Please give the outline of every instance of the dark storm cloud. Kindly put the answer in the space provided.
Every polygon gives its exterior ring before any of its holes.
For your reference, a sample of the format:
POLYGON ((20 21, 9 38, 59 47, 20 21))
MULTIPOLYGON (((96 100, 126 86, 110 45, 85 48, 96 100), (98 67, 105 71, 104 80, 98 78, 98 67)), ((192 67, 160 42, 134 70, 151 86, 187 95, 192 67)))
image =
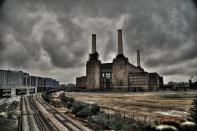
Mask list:
POLYGON ((181 1, 177 2, 173 1, 174 2, 158 1, 161 3, 157 5, 164 4, 167 6, 152 6, 152 8, 146 8, 146 12, 142 11, 143 12, 138 12, 128 20, 125 21, 124 27, 126 31, 127 36, 126 40, 131 51, 135 51, 137 49, 141 49, 143 52, 143 61, 144 59, 143 65, 150 68, 159 68, 161 75, 173 75, 177 74, 182 75, 190 75, 188 69, 197 70, 197 68, 192 68, 191 65, 185 65, 183 64, 194 60, 197 56, 197 23, 196 25, 197 19, 197 12, 194 7, 191 1, 181 1), (181 63, 184 67, 179 68, 181 63))
POLYGON ((170 69, 167 68, 164 72, 164 70, 160 72, 164 75, 169 75, 180 74, 184 74, 185 73, 184 68, 179 68, 175 67, 173 68, 168 68, 170 69))
POLYGON ((0 8, 2 6, 5 1, 6 0, 1 0, 0 3, 0 8))
POLYGON ((84 67, 90 51, 91 37, 92 32, 97 34, 97 48, 100 55, 100 59, 107 62, 111 62, 117 51, 117 29, 123 28, 124 41, 124 51, 126 56, 130 59, 135 59, 137 49, 142 50, 142 64, 145 69, 148 68, 167 76, 174 75, 183 75, 188 76, 197 70, 192 61, 197 59, 197 35, 197 19, 196 0, 148 0, 121 0, 80 0, 76 1, 66 0, 60 0, 56 1, 52 0, 7 0, 0 3, 0 55, 0 67, 21 68, 27 70, 33 70, 42 74, 50 73, 63 81, 67 81, 64 73, 72 74, 68 81, 73 81, 78 73, 82 76, 81 68, 84 67), (73 71, 80 72, 75 74, 73 71), (184 70, 185 67, 189 70, 184 70))
POLYGON ((83 56, 86 50, 82 47, 84 43, 77 43, 81 38, 81 30, 79 26, 71 22, 67 15, 62 15, 61 9, 57 13, 55 9, 56 9, 59 8, 57 4, 53 11, 48 9, 54 4, 50 0, 47 5, 46 1, 36 1, 39 3, 35 3, 25 0, 27 1, 8 1, 4 7, 4 13, 3 15, 2 30, 5 31, 0 34, 4 34, 4 42, 2 42, 1 47, 6 46, 6 50, 3 51, 1 61, 10 64, 14 66, 24 66, 24 67, 28 66, 29 61, 34 61, 36 62, 40 60, 41 51, 47 52, 50 58, 51 62, 54 66, 62 68, 73 67, 80 65, 79 56, 83 56), (10 10, 6 10, 12 5, 16 5, 16 8, 10 10), (73 49, 73 47, 78 47, 78 50, 73 49), (13 17, 16 13, 17 17, 13 17), (9 36, 10 38, 5 39, 9 36), (7 33, 4 32, 7 31, 7 33))
POLYGON ((197 7, 197 0, 192 0, 196 7, 197 7))
POLYGON ((197 47, 197 46, 194 42, 193 45, 188 45, 188 47, 186 47, 177 51, 173 52, 173 50, 167 52, 161 56, 157 57, 158 56, 154 57, 149 57, 151 58, 146 61, 147 66, 155 67, 158 66, 167 66, 169 65, 182 63, 187 62, 191 60, 192 60, 197 57, 197 51, 196 53, 197 47))

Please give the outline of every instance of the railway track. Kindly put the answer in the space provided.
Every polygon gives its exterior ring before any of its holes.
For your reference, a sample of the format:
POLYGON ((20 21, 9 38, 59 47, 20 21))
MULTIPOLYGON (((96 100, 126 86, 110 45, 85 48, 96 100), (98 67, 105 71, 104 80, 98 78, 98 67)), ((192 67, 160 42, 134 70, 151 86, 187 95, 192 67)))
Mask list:
POLYGON ((37 108, 33 101, 30 97, 27 97, 21 96, 20 107, 20 111, 21 111, 19 119, 18 127, 18 131, 58 131, 55 126, 52 125, 50 121, 46 120, 45 118, 37 108))
POLYGON ((52 114, 53 114, 56 119, 60 122, 67 128, 68 128, 69 131, 90 131, 90 129, 88 129, 88 128, 84 126, 80 123, 74 120, 74 119, 67 115, 59 112, 52 106, 50 105, 41 98, 41 95, 38 95, 36 98, 37 101, 45 107, 47 111, 48 111, 52 114))
POLYGON ((23 95, 21 99, 22 105, 21 109, 23 110, 21 110, 22 116, 21 114, 22 120, 22 131, 31 131, 31 127, 30 122, 28 116, 29 118, 28 114, 29 115, 26 109, 27 109, 26 104, 27 104, 25 99, 26 99, 23 95))
POLYGON ((47 103, 42 99, 40 95, 38 97, 30 96, 31 97, 25 96, 21 96, 20 105, 20 113, 18 125, 18 131, 89 131, 91 130, 84 126, 83 125, 67 115, 59 112, 52 106, 47 103))
POLYGON ((31 104, 30 104, 33 110, 35 111, 34 115, 35 121, 36 119, 37 124, 39 127, 40 131, 58 131, 58 130, 49 119, 46 119, 45 117, 40 110, 39 110, 34 101, 32 97, 31 102, 31 104))

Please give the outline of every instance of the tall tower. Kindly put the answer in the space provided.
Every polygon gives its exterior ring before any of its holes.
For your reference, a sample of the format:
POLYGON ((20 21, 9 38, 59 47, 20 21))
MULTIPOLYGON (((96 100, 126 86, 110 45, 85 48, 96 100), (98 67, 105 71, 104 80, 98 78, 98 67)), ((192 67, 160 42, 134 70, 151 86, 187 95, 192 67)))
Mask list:
POLYGON ((92 52, 93 53, 89 54, 89 60, 87 61, 86 68, 87 83, 86 84, 88 89, 98 89, 100 88, 101 72, 101 62, 98 58, 99 55, 96 50, 96 34, 92 34, 92 52))
POLYGON ((92 34, 92 54, 96 53, 96 34, 92 34))
POLYGON ((137 50, 137 67, 141 67, 140 62, 140 50, 137 50))
POLYGON ((127 90, 128 88, 128 69, 129 63, 128 58, 125 57, 123 53, 123 49, 122 30, 119 29, 117 32, 118 32, 118 53, 115 59, 113 59, 112 76, 113 80, 112 78, 112 83, 114 90, 127 90))
POLYGON ((123 54, 123 48, 122 35, 122 30, 119 29, 118 32, 118 54, 123 54))

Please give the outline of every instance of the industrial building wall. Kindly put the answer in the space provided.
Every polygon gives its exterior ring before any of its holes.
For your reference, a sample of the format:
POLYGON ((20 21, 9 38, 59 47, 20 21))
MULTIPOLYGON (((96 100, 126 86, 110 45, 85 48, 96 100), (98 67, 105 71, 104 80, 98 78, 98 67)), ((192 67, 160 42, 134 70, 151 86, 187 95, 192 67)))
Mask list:
POLYGON ((59 81, 57 81, 54 79, 49 78, 45 78, 34 76, 29 76, 29 74, 27 73, 25 73, 21 71, 2 70, 0 70, 0 83, 1 87, 4 86, 34 86, 51 87, 58 87, 59 85, 59 81))
POLYGON ((113 90, 128 90, 128 62, 125 60, 117 59, 119 60, 114 60, 113 62, 112 73, 112 77, 113 81, 112 79, 113 90))
POLYGON ((6 85, 4 86, 9 85, 18 85, 20 86, 21 85, 22 87, 23 83, 23 72, 19 71, 2 70, 0 70, 0 85, 6 85))
POLYGON ((148 91, 149 89, 149 74, 146 72, 130 72, 129 75, 129 84, 130 90, 137 90, 134 88, 142 88, 139 90, 148 91))
POLYGON ((144 72, 143 68, 137 67, 129 63, 129 67, 128 68, 129 72, 144 72))
POLYGON ((149 89, 150 91, 154 91, 158 88, 160 87, 160 76, 156 73, 149 73, 149 80, 150 78, 149 82, 149 86, 150 84, 149 89))
POLYGON ((86 83, 87 85, 87 77, 85 76, 80 77, 76 78, 76 87, 82 88, 86 88, 87 87, 86 83))
POLYGON ((99 61, 95 62, 87 62, 86 68, 87 84, 87 88, 95 89, 99 89, 101 85, 100 86, 101 80, 101 62, 99 61))
POLYGON ((156 73, 148 73, 146 72, 142 73, 144 72, 140 73, 141 72, 137 73, 133 72, 129 74, 129 86, 132 87, 139 87, 137 88, 141 87, 143 89, 141 90, 148 91, 154 91, 161 87, 162 85, 163 87, 163 81, 162 77, 161 77, 156 73))
POLYGON ((9 97, 17 95, 19 95, 22 93, 26 94, 35 93, 37 92, 37 87, 42 87, 46 89, 46 87, 54 88, 59 86, 59 81, 57 81, 54 79, 48 78, 44 78, 35 76, 31 76, 27 73, 25 73, 21 71, 2 70, 0 70, 0 71, 0 97, 9 97))
POLYGON ((105 89, 103 90, 108 89, 112 89, 112 63, 105 63, 101 65, 101 89, 105 89))

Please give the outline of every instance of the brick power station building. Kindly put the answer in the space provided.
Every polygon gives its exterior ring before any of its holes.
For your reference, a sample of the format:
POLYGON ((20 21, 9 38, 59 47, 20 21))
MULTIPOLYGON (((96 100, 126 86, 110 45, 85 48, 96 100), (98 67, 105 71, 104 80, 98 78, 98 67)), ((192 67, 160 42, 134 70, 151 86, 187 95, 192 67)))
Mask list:
POLYGON ((76 78, 76 86, 79 87, 89 89, 113 90, 116 91, 153 91, 163 86, 163 77, 160 76, 156 73, 149 73, 145 71, 144 70, 140 65, 140 52, 141 51, 137 50, 137 66, 134 65, 129 62, 128 58, 124 56, 123 51, 122 34, 122 30, 118 30, 118 53, 115 59, 113 59, 112 63, 103 63, 99 60, 98 56, 99 56, 98 52, 96 50, 96 34, 92 34, 92 52, 89 56, 89 60, 87 61, 86 68, 86 76, 84 76, 76 78))

